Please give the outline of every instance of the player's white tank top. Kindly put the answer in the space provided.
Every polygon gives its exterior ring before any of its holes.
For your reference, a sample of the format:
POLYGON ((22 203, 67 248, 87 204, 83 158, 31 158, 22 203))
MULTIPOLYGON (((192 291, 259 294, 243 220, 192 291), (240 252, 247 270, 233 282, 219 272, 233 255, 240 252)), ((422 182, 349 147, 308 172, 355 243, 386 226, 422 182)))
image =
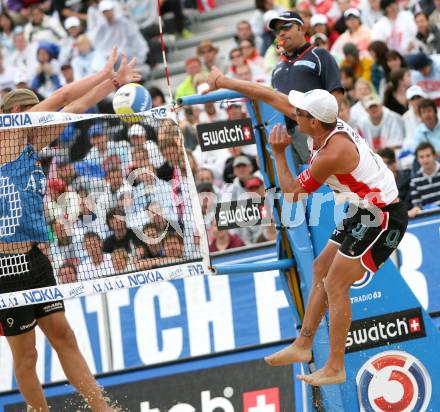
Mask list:
POLYGON ((335 201, 338 203, 349 201, 357 203, 362 207, 367 207, 372 205, 383 207, 389 204, 398 197, 398 191, 394 176, 383 161, 381 157, 372 151, 365 140, 361 137, 347 124, 338 118, 337 124, 335 128, 326 139, 323 145, 319 149, 315 150, 311 149, 311 157, 310 164, 312 164, 320 150, 325 147, 329 140, 337 133, 345 133, 355 144, 359 154, 360 159, 358 165, 351 173, 345 174, 336 174, 329 177, 325 182, 335 192, 335 201))

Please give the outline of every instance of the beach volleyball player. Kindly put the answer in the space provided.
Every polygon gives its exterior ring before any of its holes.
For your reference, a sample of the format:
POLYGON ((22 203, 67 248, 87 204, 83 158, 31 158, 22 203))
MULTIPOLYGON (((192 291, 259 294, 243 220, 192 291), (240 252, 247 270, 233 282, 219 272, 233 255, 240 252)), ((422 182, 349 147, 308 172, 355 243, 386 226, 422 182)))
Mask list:
POLYGON ((269 141, 275 160, 279 182, 283 196, 292 201, 297 201, 326 183, 341 200, 350 202, 349 215, 336 229, 324 249, 314 262, 313 271, 313 283, 299 335, 293 344, 265 359, 268 363, 275 366, 298 362, 309 362, 312 356, 311 350, 314 334, 328 308, 330 319, 330 351, 328 360, 323 368, 311 374, 297 377, 314 386, 342 383, 345 379, 344 357, 346 338, 351 322, 351 303, 349 297, 349 287, 368 271, 375 272, 396 249, 406 230, 408 218, 406 209, 398 197, 398 190, 392 173, 381 159, 351 127, 338 118, 338 105, 335 97, 325 90, 317 89, 304 93, 293 91, 287 96, 262 85, 228 78, 214 68, 208 78, 210 89, 224 88, 235 90, 255 100, 262 100, 296 121, 302 133, 309 135, 312 144, 309 168, 296 177, 291 174, 284 151, 292 141, 284 126, 276 125, 271 132, 269 141))
MULTIPOLYGON (((47 226, 44 216, 43 198, 45 191, 45 179, 37 153, 57 138, 64 128, 63 124, 40 127, 18 128, 0 130, 0 171, 1 218, 0 223, 0 294, 19 290, 51 286, 56 284, 50 261, 37 245, 47 241, 47 226)), ((30 410, 48 412, 48 406, 36 372, 37 353, 36 349, 35 326, 39 326, 57 353, 66 376, 70 382, 83 396, 92 410, 101 412, 113 410, 107 403, 99 386, 94 378, 78 348, 74 334, 65 317, 63 301, 58 301, 14 308, 0 311, 0 334, 6 337, 12 353, 17 384, 30 410)), ((121 85, 139 80, 140 76, 134 69, 134 60, 127 64, 127 59, 123 54, 119 70, 115 73, 113 68, 117 59, 117 50, 114 48, 104 68, 96 74, 64 86, 41 103, 31 90, 14 90, 3 96, 2 113, 63 111, 73 113, 81 113, 97 103, 121 85)))

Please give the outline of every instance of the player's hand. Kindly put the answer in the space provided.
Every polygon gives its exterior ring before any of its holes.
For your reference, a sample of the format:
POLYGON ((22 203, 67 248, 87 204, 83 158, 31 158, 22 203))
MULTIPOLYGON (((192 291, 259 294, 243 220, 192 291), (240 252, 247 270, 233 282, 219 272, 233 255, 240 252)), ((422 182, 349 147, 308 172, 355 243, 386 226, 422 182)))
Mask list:
POLYGON ((121 63, 119 68, 114 77, 114 79, 121 85, 133 82, 138 82, 141 80, 141 76, 135 67, 134 67, 136 63, 136 59, 134 58, 127 64, 127 57, 125 53, 122 53, 121 58, 121 63))
POLYGON ((220 78, 224 76, 221 72, 217 67, 213 66, 208 76, 207 82, 209 86, 209 90, 207 90, 202 94, 205 94, 211 91, 217 90, 219 88, 218 83, 220 78))
POLYGON ((117 46, 113 46, 113 47, 110 54, 107 59, 105 66, 104 65, 103 71, 107 74, 109 78, 112 78, 115 74, 114 67, 117 61, 118 57, 118 51, 117 46))
POLYGON ((291 143, 291 137, 287 132, 286 127, 279 124, 276 124, 272 129, 270 133, 269 139, 269 143, 273 153, 276 154, 283 154, 285 150, 291 143))

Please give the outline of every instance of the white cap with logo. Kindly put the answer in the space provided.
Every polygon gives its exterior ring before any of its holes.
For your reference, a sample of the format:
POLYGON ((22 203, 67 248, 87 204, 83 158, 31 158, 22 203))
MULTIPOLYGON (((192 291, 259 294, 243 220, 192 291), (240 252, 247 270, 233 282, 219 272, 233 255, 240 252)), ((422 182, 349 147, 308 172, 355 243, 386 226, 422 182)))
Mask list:
POLYGON ((294 90, 290 91, 288 98, 291 105, 297 108, 305 111, 318 120, 324 123, 332 123, 336 122, 339 110, 338 104, 336 99, 332 94, 325 90, 321 89, 315 89, 305 93, 299 92, 294 90))

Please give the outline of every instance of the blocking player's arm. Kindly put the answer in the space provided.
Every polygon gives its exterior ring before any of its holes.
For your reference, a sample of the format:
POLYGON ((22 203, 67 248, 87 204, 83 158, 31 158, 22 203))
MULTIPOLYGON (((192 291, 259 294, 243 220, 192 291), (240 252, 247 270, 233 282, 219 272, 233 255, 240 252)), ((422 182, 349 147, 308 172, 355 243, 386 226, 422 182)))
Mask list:
MULTIPOLYGON (((134 69, 135 59, 131 60, 128 64, 125 54, 122 54, 120 69, 114 75, 113 80, 107 79, 86 92, 79 98, 64 107, 61 111, 69 113, 83 113, 88 109, 98 103, 115 89, 115 83, 121 85, 140 80, 140 74, 134 69)), ((62 123, 61 125, 46 126, 37 128, 30 139, 30 142, 38 152, 47 146, 61 134, 65 127, 62 123)))
POLYGON ((215 66, 211 71, 208 77, 208 82, 211 91, 221 88, 233 90, 238 92, 254 100, 261 100, 275 108, 278 111, 293 119, 296 119, 293 113, 294 109, 293 106, 289 103, 287 95, 276 91, 267 86, 254 82, 232 79, 222 74, 215 66))

